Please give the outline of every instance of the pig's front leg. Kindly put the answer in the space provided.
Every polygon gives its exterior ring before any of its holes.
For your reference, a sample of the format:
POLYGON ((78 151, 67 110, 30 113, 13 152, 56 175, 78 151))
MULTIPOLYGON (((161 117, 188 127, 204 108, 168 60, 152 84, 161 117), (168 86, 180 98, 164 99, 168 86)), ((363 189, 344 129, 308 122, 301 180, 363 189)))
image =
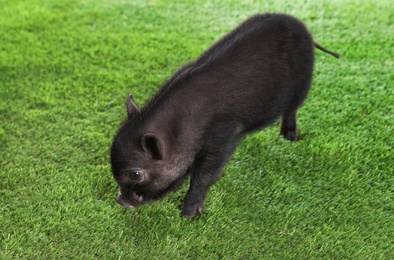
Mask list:
POLYGON ((231 156, 234 151, 236 146, 234 141, 226 145, 220 152, 204 154, 197 157, 193 165, 191 170, 190 187, 186 196, 184 205, 182 211, 183 216, 190 219, 196 216, 196 214, 201 214, 203 209, 204 201, 208 192, 210 187, 219 179, 221 175, 221 171, 229 157, 231 156))

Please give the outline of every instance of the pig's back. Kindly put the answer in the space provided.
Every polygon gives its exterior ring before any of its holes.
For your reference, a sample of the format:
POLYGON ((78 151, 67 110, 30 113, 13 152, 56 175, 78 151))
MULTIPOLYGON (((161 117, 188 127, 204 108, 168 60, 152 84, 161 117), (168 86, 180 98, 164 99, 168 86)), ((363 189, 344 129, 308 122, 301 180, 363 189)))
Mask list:
POLYGON ((300 21, 288 16, 267 14, 252 17, 214 45, 195 62, 176 88, 178 88, 169 99, 172 106, 177 107, 177 111, 183 110, 186 115, 197 118, 197 123, 214 122, 216 118, 226 120, 233 120, 242 124, 245 132, 251 131, 269 124, 291 106, 295 95, 305 96, 309 87, 309 83, 304 83, 311 79, 313 64, 313 40, 306 28, 300 21))
MULTIPOLYGON (((253 17, 246 21, 215 44, 196 60, 180 69, 161 89, 143 110, 139 119, 144 124, 143 131, 161 131, 178 143, 188 143, 191 150, 195 139, 205 135, 208 130, 218 126, 218 128, 235 127, 237 132, 243 134, 263 127, 271 123, 292 106, 297 95, 301 97, 306 95, 311 77, 313 64, 313 40, 303 23, 287 15, 266 14, 253 17)), ((215 133, 219 133, 220 129, 215 129, 215 133)))

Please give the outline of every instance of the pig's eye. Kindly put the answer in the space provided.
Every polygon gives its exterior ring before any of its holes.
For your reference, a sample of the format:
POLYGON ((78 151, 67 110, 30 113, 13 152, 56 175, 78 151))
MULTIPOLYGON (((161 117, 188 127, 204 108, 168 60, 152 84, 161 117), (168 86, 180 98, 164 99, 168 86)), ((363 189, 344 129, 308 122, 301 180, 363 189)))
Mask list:
POLYGON ((131 180, 135 180, 135 181, 140 179, 141 175, 142 174, 138 171, 130 171, 128 174, 128 175, 131 180))

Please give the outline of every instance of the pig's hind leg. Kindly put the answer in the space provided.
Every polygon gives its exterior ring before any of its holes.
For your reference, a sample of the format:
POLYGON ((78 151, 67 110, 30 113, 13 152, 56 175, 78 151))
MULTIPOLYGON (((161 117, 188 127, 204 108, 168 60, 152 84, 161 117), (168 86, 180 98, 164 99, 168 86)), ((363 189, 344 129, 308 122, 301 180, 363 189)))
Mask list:
POLYGON ((281 125, 281 129, 280 134, 287 140, 292 141, 296 141, 297 139, 297 130, 296 115, 297 109, 294 110, 289 112, 287 112, 283 113, 282 118, 281 125))
POLYGON ((297 111, 298 109, 306 98, 311 84, 311 69, 306 69, 305 76, 304 73, 301 79, 297 80, 298 84, 294 87, 294 91, 293 95, 288 102, 288 106, 282 114, 281 128, 280 133, 286 140, 293 141, 297 141, 297 129, 298 131, 297 122, 297 111))

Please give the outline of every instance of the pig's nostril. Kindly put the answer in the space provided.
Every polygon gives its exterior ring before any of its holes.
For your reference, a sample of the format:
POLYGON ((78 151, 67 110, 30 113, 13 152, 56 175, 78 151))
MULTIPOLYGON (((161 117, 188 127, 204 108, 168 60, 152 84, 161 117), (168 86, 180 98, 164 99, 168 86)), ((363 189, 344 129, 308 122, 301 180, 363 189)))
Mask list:
POLYGON ((119 193, 116 199, 119 204, 126 208, 130 209, 134 209, 137 208, 133 205, 128 201, 127 201, 121 193, 119 193))

